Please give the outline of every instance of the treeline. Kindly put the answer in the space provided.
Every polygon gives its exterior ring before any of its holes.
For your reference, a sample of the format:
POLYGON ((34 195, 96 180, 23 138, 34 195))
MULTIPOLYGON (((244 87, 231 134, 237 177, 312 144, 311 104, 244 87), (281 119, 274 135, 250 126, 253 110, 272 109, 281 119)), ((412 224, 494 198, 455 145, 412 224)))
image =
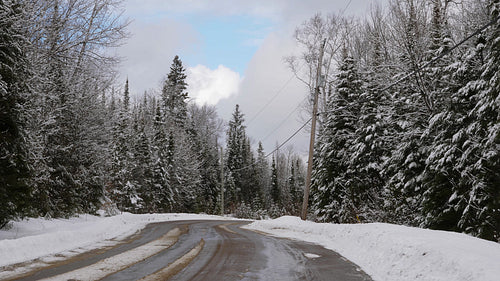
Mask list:
POLYGON ((250 139, 245 132, 243 116, 237 107, 227 130, 213 107, 194 105, 188 97, 185 70, 180 59, 175 57, 160 89, 146 93, 136 101, 131 100, 128 81, 119 86, 114 85, 117 60, 109 49, 118 46, 126 39, 127 21, 121 19, 120 0, 37 0, 33 1, 5 0, 0 3, 0 229, 11 220, 27 216, 66 217, 81 213, 95 213, 102 208, 109 214, 118 211, 127 211, 136 213, 169 212, 192 212, 221 213, 222 179, 225 183, 224 210, 241 216, 258 218, 296 212, 299 198, 299 188, 303 183, 303 164, 292 150, 274 154, 273 166, 260 145, 256 153, 252 148, 250 139), (220 147, 227 146, 222 156, 220 147))
POLYGON ((299 207, 302 201, 305 178, 305 168, 301 157, 290 147, 282 151, 276 148, 269 162, 269 154, 265 154, 261 143, 259 141, 256 156, 251 147, 250 138, 245 134, 244 117, 237 104, 229 122, 227 131, 224 174, 225 205, 230 211, 238 216, 256 219, 269 216, 276 217, 287 214, 298 215, 300 211, 299 207))
MULTIPOLYGON (((313 214, 317 220, 341 223, 372 222, 389 222, 436 229, 459 231, 487 239, 500 240, 500 39, 499 0, 480 1, 406 0, 391 1, 386 11, 374 6, 368 18, 362 21, 332 14, 328 16, 317 15, 298 28, 295 34, 304 51, 301 56, 289 58, 290 66, 300 75, 297 66, 302 62, 309 66, 310 73, 304 81, 314 81, 320 46, 326 40, 322 69, 324 76, 321 83, 320 126, 315 151, 312 191, 313 214), (477 34, 460 45, 461 39, 475 33, 477 34)), ((315 85, 310 83, 312 93, 315 85)))
POLYGON ((95 212, 99 207, 103 192, 102 184, 106 177, 107 148, 104 144, 109 142, 109 136, 102 128, 109 122, 102 104, 103 95, 112 81, 116 59, 107 53, 109 47, 117 47, 126 35, 125 29, 127 22, 119 18, 119 1, 49 0, 22 1, 18 0, 0 1, 0 148, 0 227, 5 225, 10 219, 22 216, 63 216, 79 212, 95 212))
POLYGON ((245 133, 244 118, 237 104, 231 119, 226 127, 213 106, 200 106, 190 102, 187 90, 185 70, 180 59, 177 55, 174 59, 159 95, 145 93, 143 99, 131 105, 128 81, 126 81, 122 97, 117 100, 113 93, 104 106, 109 114, 110 125, 108 130, 111 137, 108 145, 109 155, 108 168, 103 197, 106 207, 115 207, 119 210, 137 213, 187 212, 215 214, 230 213, 240 217, 257 219, 270 216, 297 213, 303 182, 303 165, 299 157, 290 148, 287 153, 275 153, 282 167, 277 169, 273 161, 271 166, 260 142, 255 156, 250 139, 245 133))

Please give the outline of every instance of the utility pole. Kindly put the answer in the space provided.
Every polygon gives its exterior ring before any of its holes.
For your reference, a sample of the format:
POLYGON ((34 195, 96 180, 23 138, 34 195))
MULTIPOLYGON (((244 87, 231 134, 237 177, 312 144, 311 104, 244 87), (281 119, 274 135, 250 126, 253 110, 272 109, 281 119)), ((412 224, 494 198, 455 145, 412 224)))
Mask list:
POLYGON ((324 39, 320 47, 316 78, 316 81, 314 97, 312 119, 310 137, 310 141, 309 152, 307 173, 306 180, 306 184, 304 192, 303 202, 301 216, 301 220, 306 220, 309 197, 310 188, 311 184, 311 178, 313 161, 313 157, 315 138, 316 123, 318 107, 318 99, 320 88, 320 84, 322 64, 323 55, 324 51, 324 47, 326 43, 326 39, 324 39))
POLYGON ((221 188, 220 192, 221 202, 220 209, 221 207, 221 216, 225 215, 224 214, 224 168, 223 153, 223 149, 221 145, 220 150, 221 157, 220 155, 221 171, 221 188))

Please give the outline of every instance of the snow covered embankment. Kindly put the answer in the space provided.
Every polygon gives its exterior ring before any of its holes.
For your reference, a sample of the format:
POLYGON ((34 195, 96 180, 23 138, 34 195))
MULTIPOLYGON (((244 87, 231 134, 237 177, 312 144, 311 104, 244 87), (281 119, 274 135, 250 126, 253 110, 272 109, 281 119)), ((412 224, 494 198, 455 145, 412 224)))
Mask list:
POLYGON ((326 248, 336 251, 359 266, 376 281, 424 280, 429 281, 445 280, 464 281, 500 281, 500 244, 458 233, 415 228, 381 223, 359 224, 352 225, 342 224, 323 224, 304 221, 296 217, 283 217, 273 220, 257 221, 244 228, 266 232, 277 236, 297 239, 322 245, 326 248))
POLYGON ((101 217, 85 215, 69 219, 57 219, 47 220, 42 218, 25 220, 18 222, 14 222, 12 228, 8 230, 0 230, 0 267, 42 258, 42 262, 49 262, 78 254, 90 250, 115 244, 120 240, 137 232, 150 223, 175 220, 222 219, 231 219, 217 216, 182 214, 163 214, 137 215, 126 213, 111 217, 101 217))

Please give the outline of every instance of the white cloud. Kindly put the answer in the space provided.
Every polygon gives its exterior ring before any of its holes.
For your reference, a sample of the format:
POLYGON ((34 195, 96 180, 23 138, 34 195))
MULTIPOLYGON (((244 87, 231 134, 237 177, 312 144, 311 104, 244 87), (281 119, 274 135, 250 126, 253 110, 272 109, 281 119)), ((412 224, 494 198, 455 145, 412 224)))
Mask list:
POLYGON ((215 105, 222 99, 226 99, 234 95, 238 94, 242 79, 238 73, 220 64, 217 69, 213 70, 203 65, 197 65, 197 66, 187 68, 187 79, 189 95, 195 99, 196 103, 203 104, 215 105))
MULTIPOLYGON (((284 36, 278 32, 273 32, 266 37, 261 46, 249 63, 245 73, 245 78, 242 82, 239 95, 218 104, 217 106, 222 117, 229 121, 235 104, 239 104, 241 112, 245 115, 245 124, 247 128, 247 132, 254 142, 256 148, 257 142, 262 141, 265 151, 270 152, 275 148, 277 143, 282 143, 303 124, 304 120, 300 119, 301 109, 294 111, 301 103, 308 93, 304 84, 296 79, 293 74, 283 61, 283 56, 293 54, 296 48, 292 36, 284 36)), ((303 150, 307 148, 307 131, 303 129, 303 133, 294 137, 290 144, 294 145, 299 153, 303 153, 303 150)))
POLYGON ((141 95, 146 90, 160 87, 162 81, 166 76, 170 70, 173 58, 180 53, 180 49, 186 52, 194 51, 199 41, 197 32, 188 25, 166 18, 153 22, 148 22, 137 20, 132 22, 129 28, 133 36, 119 50, 119 55, 125 59, 122 64, 120 80, 124 83, 126 77, 129 78, 131 94, 135 95, 141 95))
MULTIPOLYGON (((123 55, 128 59, 121 71, 130 77, 131 91, 135 84, 139 93, 151 87, 155 87, 168 72, 173 56, 179 54, 187 70, 190 96, 199 104, 207 104, 216 105, 220 117, 229 120, 236 104, 240 104, 240 109, 245 115, 248 135, 256 142, 262 140, 266 151, 274 149, 277 142, 282 142, 306 121, 302 117, 299 109, 287 119, 282 126, 276 129, 307 95, 308 91, 302 83, 293 77, 283 60, 283 56, 289 56, 298 52, 293 36, 294 29, 319 11, 324 14, 345 10, 346 15, 363 15, 371 5, 377 2, 384 4, 389 0, 314 0, 310 1, 296 0, 265 0, 243 1, 221 0, 206 1, 202 0, 126 0, 128 15, 137 21, 131 26, 134 36, 130 40, 130 46, 125 46, 123 55), (213 17, 235 16, 247 16, 256 20, 266 19, 273 23, 267 34, 248 34, 248 40, 243 43, 259 47, 251 60, 247 62, 245 72, 239 74, 223 66, 213 69, 198 64, 203 63, 205 44, 214 44, 195 30, 195 25, 191 25, 189 19, 196 19, 201 16, 213 17), (277 92, 281 93, 274 98, 277 92)), ((299 151, 308 151, 308 136, 306 129, 303 134, 299 134, 291 141, 299 151)), ((217 40, 216 44, 225 44, 217 40)))

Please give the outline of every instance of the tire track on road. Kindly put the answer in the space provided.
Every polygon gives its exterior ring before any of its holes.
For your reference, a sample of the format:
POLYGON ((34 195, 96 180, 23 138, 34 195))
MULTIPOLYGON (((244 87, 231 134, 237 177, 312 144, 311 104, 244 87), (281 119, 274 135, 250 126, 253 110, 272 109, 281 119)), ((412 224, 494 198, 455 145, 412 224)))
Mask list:
POLYGON ((197 246, 192 249, 187 253, 168 266, 150 275, 139 280, 142 281, 161 281, 166 280, 170 278, 178 273, 188 265, 201 251, 205 244, 205 240, 201 239, 197 246))
POLYGON ((68 280, 91 281, 98 280, 106 277, 107 276, 125 269, 135 264, 159 253, 175 244, 178 240, 180 235, 187 233, 188 230, 186 226, 182 229, 177 227, 171 230, 159 238, 153 241, 119 254, 110 257, 88 266, 55 276, 43 279, 43 281, 64 281, 68 280))

